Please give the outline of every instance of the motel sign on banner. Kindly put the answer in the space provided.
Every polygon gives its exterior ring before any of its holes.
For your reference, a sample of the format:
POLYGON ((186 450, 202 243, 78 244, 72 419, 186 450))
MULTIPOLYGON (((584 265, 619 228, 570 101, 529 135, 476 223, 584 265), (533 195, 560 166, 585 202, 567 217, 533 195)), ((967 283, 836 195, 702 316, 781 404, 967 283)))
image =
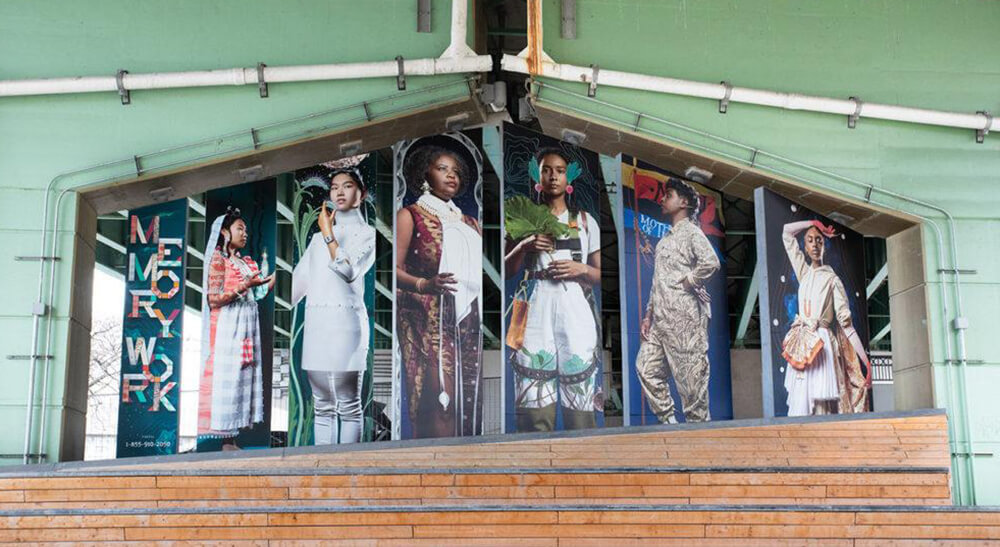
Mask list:
POLYGON ((117 457, 172 454, 178 451, 178 421, 180 361, 181 357, 187 212, 187 202, 183 199, 129 211, 129 235, 126 248, 125 288, 126 292, 123 327, 121 382, 117 443, 117 457))

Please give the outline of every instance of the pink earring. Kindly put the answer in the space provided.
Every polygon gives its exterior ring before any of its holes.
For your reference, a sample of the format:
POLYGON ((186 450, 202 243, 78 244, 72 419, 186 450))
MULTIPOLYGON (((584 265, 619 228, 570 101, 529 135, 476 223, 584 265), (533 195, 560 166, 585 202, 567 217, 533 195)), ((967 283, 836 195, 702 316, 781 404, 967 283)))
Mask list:
POLYGON ((542 184, 540 183, 536 183, 534 187, 534 190, 538 193, 540 194, 542 192, 543 188, 542 184))
POLYGON ((566 189, 566 193, 568 194, 572 194, 574 190, 574 188, 572 185, 568 185, 566 189))

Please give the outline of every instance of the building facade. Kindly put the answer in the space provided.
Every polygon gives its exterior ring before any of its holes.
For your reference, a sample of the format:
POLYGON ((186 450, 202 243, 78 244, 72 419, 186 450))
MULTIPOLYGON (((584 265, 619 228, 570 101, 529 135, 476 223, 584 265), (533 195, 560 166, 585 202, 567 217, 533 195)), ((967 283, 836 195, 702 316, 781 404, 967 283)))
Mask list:
MULTIPOLYGON (((977 130, 840 115, 730 102, 723 115, 718 100, 620 87, 607 74, 617 71, 789 93, 957 112, 1000 111, 1000 62, 995 55, 1000 4, 967 0, 954 3, 844 0, 837 2, 578 2, 568 20, 556 0, 535 1, 498 19, 498 2, 469 1, 465 39, 476 54, 499 58, 511 45, 538 40, 554 62, 590 69, 590 81, 578 84, 538 75, 524 104, 523 78, 512 64, 431 76, 406 75, 405 90, 397 76, 267 84, 266 99, 257 84, 149 90, 113 91, 7 96, 0 81, 0 239, 7 294, 0 315, 0 347, 8 369, 0 394, 0 420, 8 429, 1 451, 12 463, 83 458, 91 277, 98 250, 97 216, 154 201, 159 190, 183 198, 210 174, 216 187, 302 167, 289 146, 327 135, 325 147, 358 141, 367 150, 389 146, 398 139, 443 132, 452 117, 472 113, 473 123, 492 120, 477 86, 506 80, 509 110, 517 117, 531 105, 545 132, 566 138, 565 129, 584 135, 583 145, 603 154, 657 154, 713 170, 722 191, 748 197, 755 186, 788 186, 805 205, 839 213, 858 231, 887 238, 895 409, 942 407, 949 411, 955 496, 963 503, 1000 504, 1000 467, 995 386, 1000 385, 1000 347, 993 343, 1000 320, 1000 219, 995 188, 1000 181, 1000 139, 988 133, 977 143, 977 130), (405 118, 405 130, 391 123, 405 118)), ((454 45, 451 2, 430 1, 429 32, 417 32, 425 19, 414 2, 335 1, 139 4, 55 1, 36 3, 14 0, 0 4, 0 79, 15 80, 197 71, 224 68, 382 62, 437 58, 454 45)))

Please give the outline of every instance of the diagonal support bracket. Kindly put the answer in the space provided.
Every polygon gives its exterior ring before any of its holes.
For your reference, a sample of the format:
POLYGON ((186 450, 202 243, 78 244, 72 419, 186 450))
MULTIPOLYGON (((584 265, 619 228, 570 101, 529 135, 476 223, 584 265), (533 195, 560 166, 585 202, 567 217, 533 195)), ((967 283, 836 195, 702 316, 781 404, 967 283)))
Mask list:
POLYGON ((885 262, 870 282, 866 289, 866 294, 867 298, 871 298, 873 295, 887 279, 888 268, 888 264, 885 262))
POLYGON ((750 280, 737 329, 736 335, 734 339, 734 347, 743 347, 749 323, 754 309, 757 303, 759 292, 760 268, 759 261, 755 266, 750 280))

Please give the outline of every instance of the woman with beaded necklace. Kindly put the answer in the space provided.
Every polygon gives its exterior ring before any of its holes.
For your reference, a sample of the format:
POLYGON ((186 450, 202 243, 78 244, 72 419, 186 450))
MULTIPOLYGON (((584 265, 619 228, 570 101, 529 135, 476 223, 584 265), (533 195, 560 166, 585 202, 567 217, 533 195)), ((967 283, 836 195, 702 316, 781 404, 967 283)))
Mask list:
POLYGON ((396 233, 397 334, 405 377, 408 415, 414 438, 477 435, 482 433, 482 406, 480 383, 482 374, 481 283, 482 238, 478 222, 463 213, 452 200, 463 192, 473 179, 467 162, 456 152, 443 147, 427 144, 409 152, 404 165, 404 174, 409 191, 420 196, 419 200, 397 212, 396 233))

